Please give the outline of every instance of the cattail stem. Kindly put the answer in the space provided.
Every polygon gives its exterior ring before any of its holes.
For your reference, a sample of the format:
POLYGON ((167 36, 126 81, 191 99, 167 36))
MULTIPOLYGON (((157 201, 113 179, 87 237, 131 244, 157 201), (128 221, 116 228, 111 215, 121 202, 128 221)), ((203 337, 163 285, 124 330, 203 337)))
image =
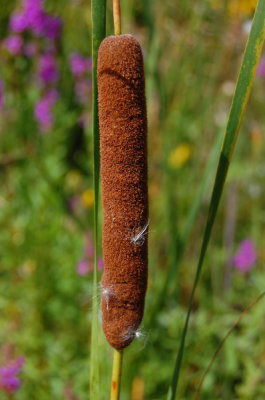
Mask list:
POLYGON ((121 23, 120 6, 120 0, 113 0, 113 11, 114 27, 114 31, 115 35, 120 35, 121 33, 121 23))
POLYGON ((113 359, 112 382, 111 389, 111 393, 110 400, 119 400, 120 396, 120 385, 121 381, 122 367, 123 351, 119 351, 115 349, 114 348, 113 359))

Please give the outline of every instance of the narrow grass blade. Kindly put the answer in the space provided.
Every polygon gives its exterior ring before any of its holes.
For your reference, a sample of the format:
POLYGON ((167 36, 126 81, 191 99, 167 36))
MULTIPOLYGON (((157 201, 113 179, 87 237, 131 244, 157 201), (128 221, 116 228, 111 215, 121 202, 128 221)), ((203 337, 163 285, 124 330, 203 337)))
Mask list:
POLYGON ((195 292, 199 279, 201 270, 208 245, 220 200, 229 166, 247 103, 250 93, 256 70, 264 42, 265 28, 265 0, 259 0, 254 17, 250 34, 244 55, 231 108, 221 151, 218 167, 207 219, 200 255, 193 287, 189 302, 189 305, 180 343, 179 351, 175 365, 172 381, 167 398, 171 400, 175 399, 185 342, 192 305, 195 292))
POLYGON ((92 77, 92 83, 93 87, 92 92, 92 120, 94 160, 93 167, 94 202, 94 242, 95 250, 93 284, 92 324, 91 331, 90 371, 90 400, 99 400, 99 372, 98 349, 98 315, 97 292, 98 288, 97 267, 98 243, 98 210, 99 188, 99 167, 100 163, 99 144, 99 132, 98 109, 97 73, 97 60, 99 45, 105 36, 106 18, 106 0, 92 0, 91 6, 92 8, 92 60, 93 64, 92 77))

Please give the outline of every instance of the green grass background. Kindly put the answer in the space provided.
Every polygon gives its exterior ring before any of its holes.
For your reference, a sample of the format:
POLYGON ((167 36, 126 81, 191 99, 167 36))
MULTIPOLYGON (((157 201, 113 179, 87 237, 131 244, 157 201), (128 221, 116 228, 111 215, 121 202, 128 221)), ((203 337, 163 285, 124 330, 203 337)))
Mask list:
MULTIPOLYGON (((64 28, 59 53, 61 73, 59 85, 61 96, 55 110, 55 121, 52 131, 40 136, 33 114, 33 107, 40 94, 38 87, 30 82, 34 67, 29 65, 21 58, 9 58, 1 51, 0 75, 5 80, 6 104, 0 118, 0 359, 4 358, 6 345, 11 346, 15 356, 22 354, 27 359, 21 375, 22 386, 12 397, 19 400, 67 399, 64 388, 69 384, 78 400, 89 399, 90 349, 93 290, 92 272, 83 278, 76 273, 76 265, 83 256, 83 243, 85 232, 93 232, 93 209, 85 207, 82 201, 74 216, 67 211, 67 200, 71 195, 81 196, 85 190, 93 188, 93 155, 91 102, 83 109, 74 102, 73 82, 67 63, 68 54, 74 50, 91 56, 91 11, 89 1, 60 1, 46 3, 47 10, 63 18, 64 28), (78 145, 73 147, 74 140, 79 134, 77 122, 82 112, 86 112, 89 121, 78 145)), ((237 13, 232 15, 227 12, 227 2, 193 1, 163 1, 122 1, 123 32, 133 33, 142 45, 145 61, 149 132, 149 191, 150 195, 149 282, 143 326, 144 340, 134 343, 125 351, 121 398, 125 400, 156 400, 165 398, 171 379, 194 278, 220 150, 220 137, 224 131, 247 37, 243 27, 253 14, 240 7, 237 13), (185 144, 190 150, 190 158, 179 167, 172 167, 169 162, 171 152, 181 144, 185 144), (196 217, 186 236, 188 216, 201 189, 196 217), (132 398, 132 386, 144 384, 144 397, 132 398)), ((220 342, 241 311, 264 290, 265 282, 264 268, 265 264, 264 238, 265 216, 264 186, 265 166, 264 131, 265 127, 264 106, 265 78, 256 77, 218 213, 198 290, 195 295, 179 384, 178 399, 193 399, 200 379, 220 342), (228 265, 240 242, 250 237, 256 245, 259 260, 246 276, 228 265), (229 272, 229 282, 224 280, 229 272)), ((264 302, 260 302, 245 318, 226 343, 204 384, 201 399, 263 399, 265 395, 264 382, 265 357, 264 324, 264 302)), ((108 399, 111 376, 112 352, 98 326, 100 400, 108 399)), ((1 0, 0 33, 1 40, 7 36, 9 15, 17 4, 13 1, 1 0)), ((107 35, 113 32, 111 6, 108 2, 107 15, 107 35)), ((0 400, 10 399, 0 391, 0 400)), ((102 218, 99 209, 99 227, 102 218)))

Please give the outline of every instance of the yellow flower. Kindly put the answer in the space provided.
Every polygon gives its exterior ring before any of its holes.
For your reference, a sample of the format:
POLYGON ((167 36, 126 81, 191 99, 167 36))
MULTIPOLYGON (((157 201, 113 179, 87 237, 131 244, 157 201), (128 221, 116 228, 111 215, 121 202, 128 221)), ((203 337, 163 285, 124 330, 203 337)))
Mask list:
MULTIPOLYGON (((228 0, 227 5, 227 7, 228 15, 232 17, 242 15, 242 16, 246 16, 251 15, 254 11, 256 7, 257 3, 257 0, 228 0)), ((211 0, 211 4, 213 8, 218 9, 222 8, 223 6, 223 1, 219 0, 211 0)))
POLYGON ((83 192, 81 197, 83 205, 88 208, 92 208, 94 204, 94 191, 92 189, 88 189, 83 192))
POLYGON ((179 168, 183 166, 187 161, 190 157, 191 153, 191 147, 187 144, 183 143, 178 146, 171 152, 169 156, 168 163, 171 168, 179 168))
POLYGON ((135 376, 132 383, 131 398, 131 400, 143 400, 144 398, 144 382, 143 378, 139 376, 135 376))
POLYGON ((219 9, 223 7, 223 0, 211 0, 211 4, 214 9, 219 9))
POLYGON ((228 13, 230 16, 234 16, 241 15, 245 16, 249 15, 253 13, 255 9, 257 4, 257 0, 229 0, 228 3, 228 13))

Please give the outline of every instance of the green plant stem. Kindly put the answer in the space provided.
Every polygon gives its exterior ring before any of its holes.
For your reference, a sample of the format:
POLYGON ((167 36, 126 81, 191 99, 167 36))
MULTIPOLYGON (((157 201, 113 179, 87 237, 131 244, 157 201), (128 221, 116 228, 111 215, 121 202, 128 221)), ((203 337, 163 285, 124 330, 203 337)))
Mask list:
POLYGON ((98 214, 99 192, 99 172, 100 164, 99 141, 98 99, 97 76, 97 65, 98 51, 101 41, 105 38, 106 24, 106 0, 92 0, 91 6, 92 18, 92 102, 92 121, 93 143, 93 170, 94 204, 94 245, 95 249, 94 254, 93 292, 92 313, 91 343, 90 362, 90 400, 99 400, 99 371, 98 348, 98 307, 97 296, 98 286, 97 267, 98 245, 98 214))
POLYGON ((113 356, 113 365, 112 374, 111 393, 110 400, 119 400, 120 398, 120 387, 121 381, 122 369, 123 351, 117 351, 119 350, 114 349, 113 356))

